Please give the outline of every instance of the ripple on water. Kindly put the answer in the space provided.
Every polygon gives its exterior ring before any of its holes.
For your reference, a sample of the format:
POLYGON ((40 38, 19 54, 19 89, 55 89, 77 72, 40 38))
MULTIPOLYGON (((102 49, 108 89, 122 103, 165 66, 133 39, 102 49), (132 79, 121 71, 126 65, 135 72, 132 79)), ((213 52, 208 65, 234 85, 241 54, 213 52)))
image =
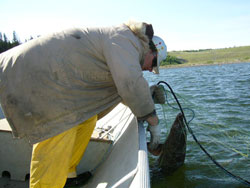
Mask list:
MULTIPOLYGON (((151 84, 163 80, 169 83, 177 94, 182 104, 186 107, 192 107, 196 114, 195 118, 190 125, 198 139, 210 153, 232 172, 250 181, 250 122, 250 63, 236 64, 217 66, 210 66, 192 67, 176 69, 165 69, 161 70, 160 78, 155 75, 147 74, 151 84)), ((211 187, 234 188, 243 187, 240 183, 228 176, 215 166, 201 150, 197 145, 190 134, 188 134, 187 153, 184 167, 179 170, 170 177, 161 176, 164 178, 159 179, 153 176, 154 172, 151 173, 152 179, 152 188, 163 187, 189 187, 193 188, 204 187, 211 187)), ((167 133, 170 127, 171 121, 169 121, 168 126, 164 127, 164 132, 163 137, 167 133)), ((170 107, 168 110, 169 116, 177 113, 176 110, 173 114, 170 107)))

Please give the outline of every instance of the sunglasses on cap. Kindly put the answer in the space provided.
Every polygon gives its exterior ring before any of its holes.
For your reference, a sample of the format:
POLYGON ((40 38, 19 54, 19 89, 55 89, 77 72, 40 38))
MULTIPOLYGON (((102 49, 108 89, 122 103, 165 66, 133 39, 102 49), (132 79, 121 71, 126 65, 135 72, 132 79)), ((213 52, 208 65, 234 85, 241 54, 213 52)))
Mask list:
POLYGON ((152 53, 154 57, 152 61, 152 67, 157 67, 157 52, 152 52, 152 53))

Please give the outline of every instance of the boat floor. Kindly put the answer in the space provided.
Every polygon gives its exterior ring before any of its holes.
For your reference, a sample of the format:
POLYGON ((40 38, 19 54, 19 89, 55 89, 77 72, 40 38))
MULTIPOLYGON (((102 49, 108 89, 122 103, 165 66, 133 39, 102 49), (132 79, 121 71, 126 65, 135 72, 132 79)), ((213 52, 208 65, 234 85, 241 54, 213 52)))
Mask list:
MULTIPOLYGON (((89 155, 91 160, 91 156, 98 155, 94 146, 99 143, 106 146, 105 150, 112 145, 112 148, 108 154, 108 157, 99 164, 95 170, 94 175, 91 179, 87 185, 83 186, 85 188, 91 188, 95 187, 102 188, 111 187, 117 183, 121 183, 121 187, 126 188, 133 184, 133 180, 136 175, 138 159, 138 147, 139 149, 138 128, 137 121, 135 117, 125 110, 124 112, 120 112, 123 118, 125 113, 126 118, 122 119, 121 117, 111 124, 116 125, 118 121, 123 123, 122 124, 126 125, 125 127, 119 135, 120 138, 115 142, 111 139, 109 134, 105 133, 110 131, 110 128, 96 129, 91 138, 89 151, 86 150, 85 155, 89 155), (127 179, 123 180, 125 176, 127 179)), ((12 180, 8 177, 0 177, 0 187, 7 188, 29 188, 29 180, 23 181, 12 180)), ((84 167, 88 166, 90 162, 87 159, 86 161, 82 160, 78 166, 80 170, 76 170, 79 174, 85 171, 84 167)), ((9 127, 3 128, 1 125, 2 132, 6 131, 7 132, 11 131, 9 127)), ((88 157, 83 156, 83 160, 88 157)), ((89 168, 93 170, 92 166, 87 168, 89 168)), ((103 151, 99 152, 103 155, 103 151)), ((100 124, 106 124, 105 122, 100 124)))

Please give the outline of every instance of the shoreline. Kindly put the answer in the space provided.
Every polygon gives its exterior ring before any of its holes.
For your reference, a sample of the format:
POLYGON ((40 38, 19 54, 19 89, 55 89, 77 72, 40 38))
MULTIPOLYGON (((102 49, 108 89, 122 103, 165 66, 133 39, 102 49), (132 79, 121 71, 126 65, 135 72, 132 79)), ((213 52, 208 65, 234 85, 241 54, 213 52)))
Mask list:
POLYGON ((222 62, 218 63, 220 62, 215 63, 217 62, 213 63, 207 63, 195 64, 189 63, 191 64, 180 64, 170 65, 160 66, 161 69, 172 68, 182 68, 191 67, 206 66, 220 65, 231 64, 247 63, 250 63, 250 62, 244 62, 240 61, 238 62, 222 62))

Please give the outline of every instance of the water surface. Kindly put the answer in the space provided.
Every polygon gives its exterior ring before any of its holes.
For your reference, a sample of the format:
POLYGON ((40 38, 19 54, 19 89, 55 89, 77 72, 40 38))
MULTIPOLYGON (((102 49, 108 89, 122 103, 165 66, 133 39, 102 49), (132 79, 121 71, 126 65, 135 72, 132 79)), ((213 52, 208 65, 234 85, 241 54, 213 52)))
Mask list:
MULTIPOLYGON (((170 84, 184 107, 190 108, 195 111, 195 117, 190 126, 198 139, 210 154, 222 165, 231 172, 249 181, 250 181, 250 84, 250 63, 244 63, 240 64, 231 64, 167 69, 162 69, 159 76, 148 73, 144 73, 150 84, 154 84, 161 80, 165 81, 170 84)), ((161 173, 159 169, 156 165, 157 161, 156 157, 150 155, 151 177, 152 188, 169 187, 186 187, 190 188, 209 187, 231 187, 247 187, 225 174, 222 170, 215 166, 211 161, 201 150, 190 135, 188 133, 187 151, 185 165, 172 175, 167 177, 161 173)), ((162 132, 162 136, 161 140, 164 141, 174 119, 178 111, 164 105, 164 115, 163 108, 157 104, 157 111, 161 120, 162 132)), ((184 110, 188 120, 192 118, 192 114, 190 110, 184 110)), ((170 104, 176 106, 172 97, 168 93, 168 99, 170 104)))

